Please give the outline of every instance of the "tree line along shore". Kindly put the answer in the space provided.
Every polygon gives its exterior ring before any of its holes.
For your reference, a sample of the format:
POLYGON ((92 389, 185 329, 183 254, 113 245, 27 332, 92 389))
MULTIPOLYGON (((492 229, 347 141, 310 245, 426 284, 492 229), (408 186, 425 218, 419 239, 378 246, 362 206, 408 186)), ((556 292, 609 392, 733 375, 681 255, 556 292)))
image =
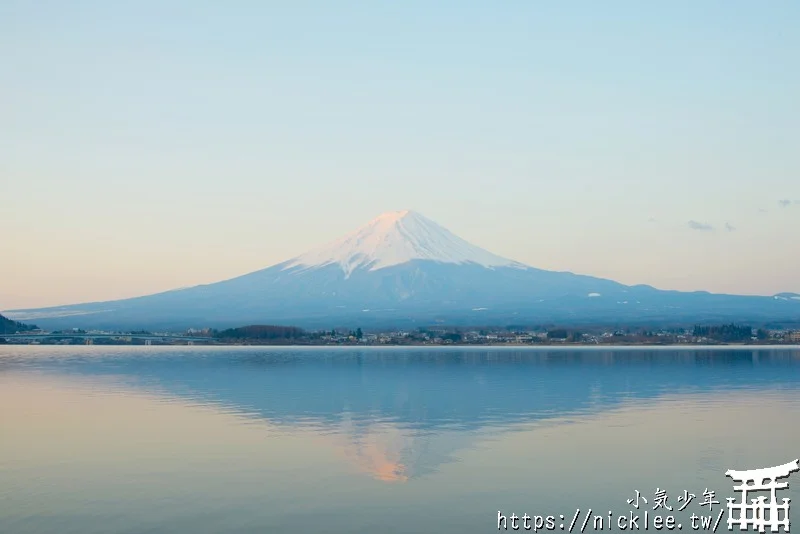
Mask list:
POLYGON ((543 345, 636 345, 795 344, 800 343, 800 330, 756 328, 747 325, 727 324, 672 328, 593 327, 575 328, 551 325, 491 327, 423 327, 407 330, 364 331, 360 328, 334 328, 330 330, 307 330, 293 326, 267 325, 251 325, 220 330, 211 328, 192 329, 182 332, 152 332, 143 330, 122 332, 88 331, 77 329, 44 332, 35 326, 12 322, 0 316, 5 322, 0 325, 0 343, 73 344, 144 344, 149 345, 180 344, 247 345, 543 345), (3 334, 15 336, 3 338, 3 334))

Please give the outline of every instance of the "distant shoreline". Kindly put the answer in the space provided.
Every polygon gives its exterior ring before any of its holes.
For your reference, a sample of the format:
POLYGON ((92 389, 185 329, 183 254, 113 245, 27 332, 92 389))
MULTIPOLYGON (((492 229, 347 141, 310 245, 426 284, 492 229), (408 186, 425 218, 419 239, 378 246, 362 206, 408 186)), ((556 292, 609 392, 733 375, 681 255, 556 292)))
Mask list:
POLYGON ((189 346, 183 345, 161 345, 157 347, 206 348, 224 348, 299 349, 364 350, 399 349, 414 349, 447 350, 456 351, 460 349, 473 351, 482 349, 489 350, 552 351, 585 350, 597 351, 608 350, 720 350, 724 349, 733 350, 800 350, 800 344, 780 344, 758 345, 734 344, 694 345, 680 344, 668 345, 636 344, 612 345, 577 344, 569 345, 517 345, 513 344, 431 345, 416 344, 394 345, 389 344, 377 345, 287 345, 265 344, 210 344, 189 346))
POLYGON ((800 330, 754 328, 748 325, 725 324, 721 325, 696 325, 692 328, 680 327, 636 330, 629 327, 594 327, 584 331, 567 327, 525 326, 511 327, 420 327, 415 330, 364 331, 360 328, 309 331, 293 326, 265 325, 251 325, 221 330, 210 328, 154 332, 142 329, 126 331, 85 330, 81 329, 43 331, 37 328, 13 334, 0 335, 0 343, 45 345, 162 346, 242 346, 331 347, 335 346, 354 347, 382 346, 387 347, 539 347, 543 348, 564 347, 568 348, 585 347, 699 347, 704 346, 737 347, 788 346, 800 345, 800 330))
POLYGON ((531 344, 515 343, 449 344, 412 343, 396 344, 389 343, 375 344, 342 343, 338 344, 293 344, 246 342, 238 343, 191 343, 183 342, 150 344, 132 343, 73 344, 50 343, 9 342, 0 346, 69 347, 73 348, 89 346, 96 347, 128 347, 161 348, 166 347, 223 348, 237 347, 303 349, 317 349, 321 348, 342 349, 376 349, 389 348, 396 349, 409 348, 418 349, 422 348, 435 349, 496 349, 500 348, 525 350, 532 349, 546 350, 561 349, 683 349, 687 350, 725 348, 732 349, 800 349, 800 343, 706 343, 699 344, 683 343, 619 343, 615 344, 573 343, 551 343, 531 344))

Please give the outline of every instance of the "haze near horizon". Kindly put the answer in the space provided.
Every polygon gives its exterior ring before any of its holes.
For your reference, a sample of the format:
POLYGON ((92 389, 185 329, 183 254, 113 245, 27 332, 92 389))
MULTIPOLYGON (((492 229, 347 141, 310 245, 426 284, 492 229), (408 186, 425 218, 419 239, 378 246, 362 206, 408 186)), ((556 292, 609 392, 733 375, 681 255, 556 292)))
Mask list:
POLYGON ((310 2, 274 7, 244 1, 234 8, 207 2, 141 2, 133 6, 90 2, 77 5, 11 1, 0 7, 0 49, 6 50, 6 69, 0 70, 0 194, 4 260, 0 265, 0 310, 125 298, 230 278, 288 260, 351 232, 384 211, 415 209, 467 241, 500 256, 542 269, 562 270, 667 289, 767 295, 800 289, 795 231, 800 227, 800 108, 796 105, 800 76, 792 67, 800 49, 800 8, 792 4, 704 3, 676 2, 659 6, 632 3, 559 5, 406 2, 402 5, 310 2))

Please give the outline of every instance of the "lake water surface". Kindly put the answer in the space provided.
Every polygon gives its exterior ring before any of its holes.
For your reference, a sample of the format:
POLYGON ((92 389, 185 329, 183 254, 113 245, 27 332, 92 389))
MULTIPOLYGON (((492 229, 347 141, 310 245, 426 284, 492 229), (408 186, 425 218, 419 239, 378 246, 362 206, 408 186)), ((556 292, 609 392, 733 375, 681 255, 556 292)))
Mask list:
MULTIPOLYGON (((725 471, 775 466, 800 458, 800 349, 526 349, 329 348, 73 347, 0 346, 0 534, 221 533, 497 533, 498 514, 554 516, 554 531, 567 532, 578 508, 577 533, 589 508, 606 519, 631 512, 670 515, 689 533, 691 513, 716 519, 729 497, 738 497, 725 471), (665 489, 672 512, 654 508, 656 491, 665 489), (705 493, 713 491, 716 504, 702 505, 705 493), (682 511, 684 493, 696 496, 682 511), (648 501, 629 504, 638 491, 648 501)), ((800 526, 800 473, 794 473, 779 496, 793 498, 800 526)), ((717 532, 728 531, 724 515, 717 532)), ((595 531, 593 518, 585 532, 595 531)))

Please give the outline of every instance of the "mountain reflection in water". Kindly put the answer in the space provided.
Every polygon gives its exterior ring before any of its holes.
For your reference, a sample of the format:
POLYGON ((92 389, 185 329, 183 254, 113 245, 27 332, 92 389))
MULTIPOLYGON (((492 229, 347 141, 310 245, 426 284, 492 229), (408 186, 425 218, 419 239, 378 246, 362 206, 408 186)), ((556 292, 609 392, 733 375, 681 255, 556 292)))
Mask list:
POLYGON ((208 405, 280 428, 310 431, 335 443, 340 455, 380 481, 401 482, 430 473, 451 461, 472 435, 567 421, 622 406, 639 405, 675 395, 746 390, 798 389, 798 352, 792 350, 728 349, 684 350, 600 350, 428 349, 208 348, 178 349, 41 348, 36 350, 7 347, 0 362, 0 372, 25 370, 120 382, 134 388, 203 405, 208 405))
MULTIPOLYGON (((179 534, 252 534, 268 532, 350 534, 419 532, 473 534, 496 531, 497 513, 572 514, 576 508, 625 512, 635 489, 651 498, 656 487, 668 489, 672 506, 684 489, 701 497, 706 488, 717 491, 718 500, 733 496, 725 470, 780 465, 797 457, 800 429, 794 422, 800 410, 800 351, 793 349, 543 349, 349 348, 60 347, 0 346, 0 532, 19 534, 127 534, 144 532, 179 534)), ((799 484, 794 480, 784 496, 797 501, 799 484)), ((685 511, 682 521, 704 509, 693 506, 685 511)))

